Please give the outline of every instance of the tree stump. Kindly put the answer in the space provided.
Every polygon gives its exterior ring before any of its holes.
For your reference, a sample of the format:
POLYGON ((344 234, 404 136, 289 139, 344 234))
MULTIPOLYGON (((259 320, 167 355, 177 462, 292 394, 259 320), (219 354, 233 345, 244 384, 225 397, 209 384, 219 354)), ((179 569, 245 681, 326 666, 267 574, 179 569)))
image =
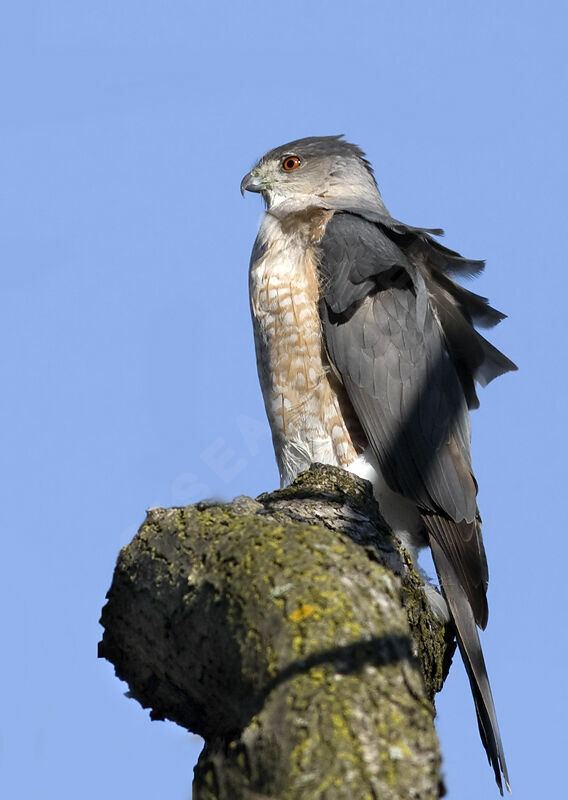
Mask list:
POLYGON ((182 508, 152 509, 132 542, 121 551, 101 621, 105 629, 99 655, 114 663, 117 676, 129 683, 129 695, 150 710, 152 719, 169 719, 205 738, 205 745, 194 771, 193 800, 433 800, 443 795, 433 698, 442 685, 455 647, 451 629, 446 631, 429 610, 418 574, 382 519, 368 482, 337 468, 315 465, 286 489, 252 499, 242 496, 227 504, 200 503, 182 508))

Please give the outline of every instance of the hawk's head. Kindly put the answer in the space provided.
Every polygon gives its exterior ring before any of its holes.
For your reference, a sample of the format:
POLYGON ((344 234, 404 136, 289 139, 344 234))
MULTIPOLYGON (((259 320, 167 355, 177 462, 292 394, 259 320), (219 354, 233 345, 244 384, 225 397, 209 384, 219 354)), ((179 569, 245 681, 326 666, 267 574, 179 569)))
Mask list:
POLYGON ((340 198, 353 197, 376 200, 379 195, 371 166, 360 148, 343 140, 342 136, 310 137, 296 140, 269 151, 241 181, 241 192, 248 191, 261 193, 269 209, 286 201, 294 200, 297 205, 327 204, 334 206, 340 198))

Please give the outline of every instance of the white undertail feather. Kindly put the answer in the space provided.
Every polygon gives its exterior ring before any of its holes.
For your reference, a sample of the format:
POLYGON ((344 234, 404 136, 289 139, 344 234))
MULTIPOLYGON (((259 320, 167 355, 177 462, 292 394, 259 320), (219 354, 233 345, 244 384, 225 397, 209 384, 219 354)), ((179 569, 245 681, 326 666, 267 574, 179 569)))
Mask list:
POLYGON ((423 570, 419 563, 419 552, 427 546, 422 520, 415 504, 389 487, 382 473, 376 457, 369 446, 363 453, 347 467, 349 471, 371 482, 381 513, 395 535, 409 554, 417 571, 424 582, 426 596, 435 615, 444 623, 451 619, 446 602, 435 585, 432 584, 430 576, 423 570))

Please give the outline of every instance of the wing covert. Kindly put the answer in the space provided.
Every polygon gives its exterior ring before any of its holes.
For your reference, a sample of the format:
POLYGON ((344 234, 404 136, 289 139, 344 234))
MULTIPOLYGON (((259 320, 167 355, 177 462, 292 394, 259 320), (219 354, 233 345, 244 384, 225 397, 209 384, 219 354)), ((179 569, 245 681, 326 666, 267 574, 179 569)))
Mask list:
POLYGON ((459 378, 443 343, 442 333, 429 304, 427 290, 419 272, 400 248, 385 235, 377 225, 350 214, 341 213, 331 218, 321 243, 323 276, 321 310, 324 335, 330 359, 343 381, 352 404, 391 487, 413 500, 425 510, 442 512, 454 520, 472 522, 476 516, 476 487, 471 471, 469 452, 469 421, 466 402, 459 378))

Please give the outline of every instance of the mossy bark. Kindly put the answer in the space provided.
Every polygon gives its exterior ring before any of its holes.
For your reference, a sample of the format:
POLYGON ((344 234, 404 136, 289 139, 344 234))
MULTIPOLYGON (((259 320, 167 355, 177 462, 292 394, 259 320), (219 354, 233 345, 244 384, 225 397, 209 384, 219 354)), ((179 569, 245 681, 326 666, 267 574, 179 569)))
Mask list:
POLYGON ((131 694, 158 719, 168 718, 205 738, 205 746, 195 770, 194 800, 386 800, 433 799, 441 796, 440 757, 434 726, 433 694, 441 688, 453 649, 451 637, 430 613, 417 575, 383 522, 367 483, 339 469, 317 466, 300 476, 291 487, 257 498, 238 498, 230 504, 199 504, 182 508, 152 509, 132 543, 121 551, 102 619, 105 630, 99 654, 114 663, 117 675, 128 682, 131 694))

